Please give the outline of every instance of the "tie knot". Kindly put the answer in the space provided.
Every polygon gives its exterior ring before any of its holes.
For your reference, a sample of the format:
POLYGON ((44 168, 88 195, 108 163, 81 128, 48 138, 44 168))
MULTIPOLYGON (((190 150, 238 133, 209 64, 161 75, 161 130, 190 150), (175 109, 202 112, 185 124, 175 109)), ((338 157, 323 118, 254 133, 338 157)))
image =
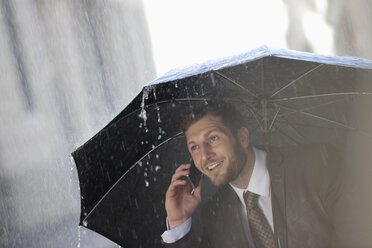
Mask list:
POLYGON ((258 201, 259 195, 249 191, 246 191, 243 195, 243 197, 247 207, 250 209, 257 207, 258 207, 258 201))

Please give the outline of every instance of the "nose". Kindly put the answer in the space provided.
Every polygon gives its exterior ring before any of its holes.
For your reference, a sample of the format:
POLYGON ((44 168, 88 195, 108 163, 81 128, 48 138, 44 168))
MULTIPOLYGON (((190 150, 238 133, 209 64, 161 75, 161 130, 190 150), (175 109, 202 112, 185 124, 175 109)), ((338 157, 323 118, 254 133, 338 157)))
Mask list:
POLYGON ((206 143, 201 146, 201 156, 202 162, 205 162, 211 160, 211 159, 214 155, 214 153, 212 147, 211 148, 210 144, 206 143))

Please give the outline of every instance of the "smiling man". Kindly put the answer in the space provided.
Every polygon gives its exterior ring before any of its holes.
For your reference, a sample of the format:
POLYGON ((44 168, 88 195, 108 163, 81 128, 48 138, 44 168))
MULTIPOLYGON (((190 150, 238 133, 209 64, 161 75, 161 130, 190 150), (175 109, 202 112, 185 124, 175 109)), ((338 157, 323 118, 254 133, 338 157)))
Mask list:
POLYGON ((204 247, 211 248, 226 247, 279 248, 292 247, 332 247, 335 240, 333 220, 334 207, 339 195, 340 179, 335 169, 342 163, 331 149, 322 145, 277 151, 269 154, 252 146, 249 137, 249 130, 245 127, 243 117, 231 106, 223 102, 212 101, 196 107, 184 117, 183 127, 188 148, 197 169, 205 175, 219 190, 202 208, 203 233, 200 240, 191 230, 191 217, 201 201, 202 179, 194 192, 190 194, 190 183, 183 179, 189 172, 191 164, 180 165, 174 174, 166 194, 166 205, 168 229, 162 236, 166 247, 204 247))

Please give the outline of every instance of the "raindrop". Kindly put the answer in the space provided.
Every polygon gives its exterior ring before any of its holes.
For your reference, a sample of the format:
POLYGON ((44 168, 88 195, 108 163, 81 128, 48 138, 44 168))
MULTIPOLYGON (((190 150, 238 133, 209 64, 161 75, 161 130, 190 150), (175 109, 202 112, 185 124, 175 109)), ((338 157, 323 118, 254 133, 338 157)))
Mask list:
POLYGON ((144 126, 146 126, 147 116, 147 114, 145 109, 144 106, 141 110, 140 114, 138 116, 144 120, 144 126))
POLYGON ((82 226, 87 226, 88 224, 87 220, 84 220, 82 224, 84 225, 82 226))
POLYGON ((148 141, 146 139, 145 143, 148 144, 148 141))
POLYGON ((156 91, 154 87, 153 91, 153 95, 155 100, 157 100, 156 91))
POLYGON ((157 180, 156 176, 155 178, 154 176, 153 181, 156 182, 157 180))
POLYGON ((142 146, 144 143, 142 140, 141 142, 142 146))
POLYGON ((74 159, 72 155, 68 156, 70 157, 70 160, 72 164, 76 164, 75 163, 74 159))
POLYGON ((138 164, 141 168, 143 163, 142 162, 142 161, 139 161, 138 164))
POLYGON ((159 135, 158 138, 159 141, 162 137, 162 135, 159 135))
MULTIPOLYGON (((148 98, 148 95, 149 93, 154 87, 149 86, 147 87, 143 90, 141 106, 141 113, 140 111, 139 117, 143 119, 144 121, 144 125, 146 128, 147 114, 145 108, 145 100, 149 99, 148 98)), ((147 127, 145 131, 148 132, 147 127)))
POLYGON ((157 153, 156 156, 157 160, 159 157, 159 155, 157 153))
POLYGON ((69 169, 72 171, 75 169, 72 167, 69 169))
POLYGON ((160 170, 162 168, 159 166, 155 166, 155 170, 156 172, 160 170))
POLYGON ((144 176, 147 177, 147 172, 144 172, 144 176))
POLYGON ((155 145, 152 145, 151 148, 154 149, 155 149, 155 145))
POLYGON ((213 86, 216 86, 216 82, 215 75, 212 71, 210 75, 210 76, 212 83, 213 86))
POLYGON ((145 181, 145 186, 148 187, 149 187, 149 183, 146 179, 145 181))
POLYGON ((143 127, 143 123, 140 123, 139 128, 142 128, 143 127))
POLYGON ((158 106, 156 107, 157 111, 157 113, 158 121, 157 119, 158 123, 161 123, 160 110, 158 106))
POLYGON ((134 199, 137 210, 139 208, 138 203, 136 198, 134 199))
POLYGON ((178 83, 175 83, 175 88, 178 88, 178 83))
POLYGON ((171 105, 173 108, 176 107, 176 104, 173 102, 171 105))
POLYGON ((78 226, 78 240, 77 247, 79 248, 81 245, 81 229, 80 228, 82 227, 78 226))

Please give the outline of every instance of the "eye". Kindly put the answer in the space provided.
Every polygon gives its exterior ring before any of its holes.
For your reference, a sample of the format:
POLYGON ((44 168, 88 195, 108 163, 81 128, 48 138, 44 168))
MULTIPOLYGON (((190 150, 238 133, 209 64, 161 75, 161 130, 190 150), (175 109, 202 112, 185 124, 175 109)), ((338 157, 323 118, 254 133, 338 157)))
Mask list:
POLYGON ((197 145, 193 145, 190 147, 190 151, 194 151, 199 148, 198 147, 197 145))
POLYGON ((211 136, 210 138, 211 142, 214 142, 218 140, 220 138, 217 136, 211 136))

